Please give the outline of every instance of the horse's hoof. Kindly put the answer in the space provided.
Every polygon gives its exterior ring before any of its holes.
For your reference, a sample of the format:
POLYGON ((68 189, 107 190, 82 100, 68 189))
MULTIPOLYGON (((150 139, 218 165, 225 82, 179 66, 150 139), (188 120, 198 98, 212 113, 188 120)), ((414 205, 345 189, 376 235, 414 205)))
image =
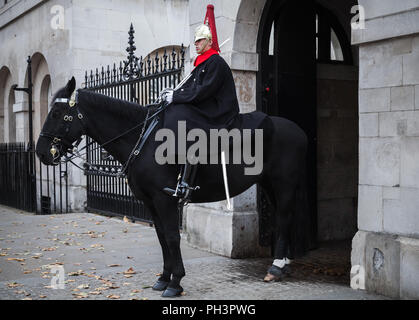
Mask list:
POLYGON ((181 287, 177 288, 173 288, 169 287, 163 292, 162 297, 167 297, 169 298, 181 296, 182 292, 183 292, 183 288, 181 287))
POLYGON ((290 273, 290 269, 288 265, 286 265, 282 268, 280 268, 274 265, 272 265, 269 269, 267 274, 264 279, 264 282, 268 282, 275 281, 275 282, 283 280, 285 276, 289 274, 290 273))
POLYGON ((276 282, 280 280, 280 278, 276 276, 269 273, 268 272, 264 279, 264 282, 270 282, 274 281, 276 282))
POLYGON ((168 286, 169 282, 167 281, 161 280, 157 280, 157 282, 153 285, 152 289, 158 291, 164 291, 168 286))

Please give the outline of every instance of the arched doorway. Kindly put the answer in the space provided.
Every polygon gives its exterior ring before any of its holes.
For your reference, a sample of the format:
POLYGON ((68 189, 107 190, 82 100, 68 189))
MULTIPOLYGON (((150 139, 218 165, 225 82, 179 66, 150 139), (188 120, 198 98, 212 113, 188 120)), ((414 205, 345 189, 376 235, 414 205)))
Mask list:
POLYGON ((353 59, 348 35, 341 23, 350 23, 350 10, 346 10, 351 1, 346 2, 341 12, 346 12, 347 21, 339 21, 334 14, 323 6, 326 1, 292 1, 288 0, 272 1, 268 0, 265 5, 259 25, 257 48, 259 63, 259 70, 257 76, 257 109, 269 114, 287 118, 297 123, 306 133, 309 139, 308 164, 308 178, 311 219, 311 237, 312 248, 316 247, 319 241, 352 239, 356 231, 357 223, 357 195, 358 169, 357 154, 358 140, 357 69, 353 64, 353 59))
POLYGON ((32 67, 33 95, 33 134, 35 142, 38 139, 40 131, 48 113, 49 103, 50 98, 51 100, 51 79, 49 71, 48 64, 44 56, 40 53, 35 53, 32 57, 32 67))
POLYGON ((0 142, 16 142, 16 117, 13 111, 13 106, 15 103, 15 93, 12 88, 13 80, 10 71, 7 67, 2 67, 0 70, 0 131, 1 129, 0 138, 0 142))
POLYGON ((11 88, 10 87, 7 97, 6 103, 8 110, 8 120, 7 118, 8 126, 7 124, 8 132, 8 142, 16 142, 16 117, 14 112, 13 111, 13 107, 15 103, 15 91, 11 88))

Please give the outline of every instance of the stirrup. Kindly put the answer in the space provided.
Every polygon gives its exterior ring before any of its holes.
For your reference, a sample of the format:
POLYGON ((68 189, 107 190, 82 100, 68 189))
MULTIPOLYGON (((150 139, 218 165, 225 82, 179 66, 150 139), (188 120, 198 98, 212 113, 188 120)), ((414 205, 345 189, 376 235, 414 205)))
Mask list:
POLYGON ((191 187, 188 184, 184 183, 178 183, 176 189, 174 189, 167 187, 163 189, 165 193, 174 197, 177 197, 183 200, 188 200, 188 199, 191 193, 191 191, 199 190, 200 188, 199 186, 191 187))

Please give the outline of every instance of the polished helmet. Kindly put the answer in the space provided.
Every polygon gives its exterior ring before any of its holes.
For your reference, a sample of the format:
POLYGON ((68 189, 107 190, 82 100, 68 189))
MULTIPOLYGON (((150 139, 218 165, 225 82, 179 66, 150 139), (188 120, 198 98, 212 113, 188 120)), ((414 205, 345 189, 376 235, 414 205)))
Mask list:
POLYGON ((195 31, 195 42, 202 39, 212 40, 212 34, 210 29, 208 25, 204 24, 198 26, 195 31))

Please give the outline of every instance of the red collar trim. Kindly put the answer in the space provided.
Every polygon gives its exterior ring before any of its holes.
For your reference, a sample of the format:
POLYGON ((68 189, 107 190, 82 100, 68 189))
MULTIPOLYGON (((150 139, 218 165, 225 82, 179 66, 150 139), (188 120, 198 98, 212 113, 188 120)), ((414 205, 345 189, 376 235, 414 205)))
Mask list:
POLYGON ((218 55, 219 53, 217 51, 212 48, 211 48, 205 52, 197 57, 194 63, 194 65, 195 67, 204 62, 212 56, 212 55, 216 54, 218 55))

